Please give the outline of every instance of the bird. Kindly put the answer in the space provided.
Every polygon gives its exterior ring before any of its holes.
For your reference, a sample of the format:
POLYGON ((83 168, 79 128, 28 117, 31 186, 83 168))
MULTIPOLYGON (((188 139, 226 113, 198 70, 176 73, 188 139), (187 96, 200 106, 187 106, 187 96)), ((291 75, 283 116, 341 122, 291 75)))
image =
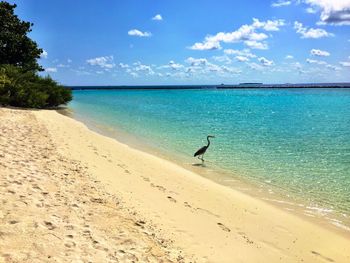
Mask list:
POLYGON ((198 156, 198 159, 202 160, 203 163, 204 161, 203 157, 207 150, 210 145, 210 141, 209 138, 215 138, 215 136, 209 135, 207 137, 208 144, 207 145, 202 147, 194 153, 194 157, 198 156))

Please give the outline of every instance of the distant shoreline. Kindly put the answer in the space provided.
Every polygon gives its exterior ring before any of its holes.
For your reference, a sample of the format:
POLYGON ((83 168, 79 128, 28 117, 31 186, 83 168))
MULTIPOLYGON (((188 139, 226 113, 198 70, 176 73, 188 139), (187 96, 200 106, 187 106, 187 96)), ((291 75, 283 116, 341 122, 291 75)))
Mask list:
POLYGON ((350 83, 311 83, 289 84, 290 83, 282 84, 273 84, 251 83, 241 83, 243 84, 224 85, 226 84, 216 85, 137 85, 133 86, 129 85, 107 86, 65 86, 72 90, 167 90, 202 89, 306 89, 315 89, 346 88, 350 88, 350 83))

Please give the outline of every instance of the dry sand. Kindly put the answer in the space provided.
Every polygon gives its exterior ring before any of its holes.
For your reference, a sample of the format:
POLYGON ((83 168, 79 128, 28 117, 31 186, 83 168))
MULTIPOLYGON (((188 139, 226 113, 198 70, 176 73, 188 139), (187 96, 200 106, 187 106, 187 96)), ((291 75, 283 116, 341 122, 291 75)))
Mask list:
POLYGON ((247 195, 213 182, 170 162, 127 146, 116 141, 93 132, 81 123, 52 111, 31 111, 0 109, 0 261, 13 262, 203 262, 350 262, 350 239, 247 195))

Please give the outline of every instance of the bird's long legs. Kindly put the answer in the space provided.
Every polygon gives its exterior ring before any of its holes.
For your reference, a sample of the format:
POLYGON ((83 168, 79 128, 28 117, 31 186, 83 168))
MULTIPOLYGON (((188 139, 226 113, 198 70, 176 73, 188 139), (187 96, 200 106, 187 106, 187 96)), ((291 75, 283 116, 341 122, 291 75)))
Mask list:
POLYGON ((201 160, 203 164, 204 161, 203 156, 204 158, 204 153, 203 155, 199 155, 197 158, 201 160))

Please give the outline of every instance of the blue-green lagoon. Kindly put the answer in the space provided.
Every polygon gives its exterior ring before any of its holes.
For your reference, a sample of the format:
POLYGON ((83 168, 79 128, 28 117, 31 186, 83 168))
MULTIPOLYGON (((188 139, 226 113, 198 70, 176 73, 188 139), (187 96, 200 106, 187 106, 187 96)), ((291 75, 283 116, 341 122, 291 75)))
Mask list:
POLYGON ((232 90, 202 89, 190 89, 188 90, 88 90, 74 91, 74 100, 69 106, 73 111, 75 118, 103 130, 113 130, 134 136, 142 141, 147 141, 152 147, 169 156, 176 156, 179 163, 189 166, 194 163, 201 163, 192 156, 197 149, 206 144, 206 135, 211 134, 216 136, 205 156, 206 167, 195 167, 214 176, 223 170, 227 183, 231 177, 234 184, 239 181, 252 186, 253 191, 261 193, 261 198, 281 204, 286 204, 285 209, 293 210, 298 209, 310 217, 322 217, 334 225, 350 231, 350 89, 236 89, 232 90))

